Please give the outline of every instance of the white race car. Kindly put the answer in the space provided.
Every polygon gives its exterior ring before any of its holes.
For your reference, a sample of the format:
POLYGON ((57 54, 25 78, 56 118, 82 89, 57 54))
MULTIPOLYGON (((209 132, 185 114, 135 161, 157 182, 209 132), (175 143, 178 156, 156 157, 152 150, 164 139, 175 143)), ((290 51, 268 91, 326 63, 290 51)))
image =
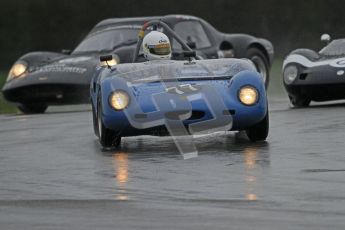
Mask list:
POLYGON ((308 107, 311 101, 327 101, 332 100, 345 99, 345 39, 339 39, 331 41, 330 35, 324 34, 321 38, 322 41, 327 42, 327 44, 319 53, 309 49, 298 49, 291 52, 286 58, 283 65, 283 81, 290 100, 293 106, 298 107, 308 107))

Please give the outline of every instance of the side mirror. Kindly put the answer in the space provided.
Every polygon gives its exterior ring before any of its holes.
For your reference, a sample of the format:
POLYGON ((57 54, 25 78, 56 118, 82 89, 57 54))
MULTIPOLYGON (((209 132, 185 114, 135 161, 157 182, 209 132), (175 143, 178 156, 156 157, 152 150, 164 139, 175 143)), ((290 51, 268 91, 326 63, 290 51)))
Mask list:
POLYGON ((185 58, 195 58, 196 56, 196 52, 194 51, 184 51, 183 54, 185 58))
POLYGON ((61 52, 63 54, 69 55, 73 52, 69 49, 62 49, 61 52))
POLYGON ((326 42, 324 43, 329 44, 331 40, 331 36, 328 34, 323 34, 321 37, 321 42, 326 42))
POLYGON ((113 66, 118 64, 118 61, 112 56, 114 55, 102 55, 104 56, 100 56, 100 66, 105 67, 103 66, 108 66, 106 67, 111 68, 113 66))
POLYGON ((104 56, 100 56, 100 61, 103 62, 111 61, 113 59, 112 55, 102 55, 104 56))
POLYGON ((185 63, 185 65, 194 64, 196 63, 192 61, 194 60, 192 59, 196 59, 196 52, 194 51, 184 51, 183 54, 185 58, 188 58, 188 63, 185 63))

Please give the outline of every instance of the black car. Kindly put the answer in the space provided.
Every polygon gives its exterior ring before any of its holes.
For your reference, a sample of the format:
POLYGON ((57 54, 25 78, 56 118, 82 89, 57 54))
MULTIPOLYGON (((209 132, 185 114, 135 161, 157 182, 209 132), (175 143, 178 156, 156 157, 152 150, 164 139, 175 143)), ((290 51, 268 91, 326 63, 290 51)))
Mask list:
POLYGON ((311 101, 324 101, 345 99, 345 39, 337 39, 330 42, 330 35, 324 34, 320 39, 328 43, 322 50, 318 52, 308 49, 298 49, 291 52, 286 58, 283 65, 283 79, 284 85, 292 105, 295 107, 308 107, 311 101))
MULTIPOLYGON (((43 113, 49 105, 77 104, 89 102, 89 84, 99 62, 99 56, 110 54, 114 56, 113 64, 132 62, 140 28, 146 22, 152 20, 161 20, 170 26, 191 47, 197 51, 197 55, 207 59, 216 58, 248 58, 252 60, 262 75, 267 87, 269 79, 269 71, 273 57, 273 47, 270 41, 243 34, 225 34, 218 31, 204 20, 193 16, 179 15, 169 15, 165 16, 107 19, 97 24, 80 44, 70 53, 35 52, 26 54, 18 59, 11 69, 6 83, 2 90, 5 98, 9 101, 18 104, 18 108, 25 113, 43 113)), ((183 50, 179 43, 172 39, 173 59, 179 59, 184 58, 181 54, 183 50)))

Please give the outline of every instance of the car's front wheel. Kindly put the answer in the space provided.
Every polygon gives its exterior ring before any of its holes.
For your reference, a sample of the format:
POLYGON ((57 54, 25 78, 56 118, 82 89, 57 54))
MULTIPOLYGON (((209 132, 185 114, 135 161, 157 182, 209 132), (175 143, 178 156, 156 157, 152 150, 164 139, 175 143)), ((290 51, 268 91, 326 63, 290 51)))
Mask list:
POLYGON ((18 107, 18 108, 22 113, 27 114, 37 114, 44 113, 48 107, 47 105, 43 104, 20 104, 18 107))
POLYGON ((102 117, 102 106, 101 101, 102 100, 98 99, 97 108, 97 120, 98 134, 99 140, 102 146, 106 148, 117 147, 121 144, 121 136, 117 135, 114 131, 107 128, 104 125, 102 117))
POLYGON ((269 82, 269 62, 264 54, 259 49, 255 48, 249 48, 247 52, 246 57, 251 60, 254 64, 257 70, 261 75, 265 84, 266 89, 267 89, 269 82))
POLYGON ((93 123, 93 127, 94 133, 98 138, 99 136, 98 121, 96 111, 94 107, 96 107, 93 104, 93 102, 91 102, 92 106, 92 111, 93 123))
POLYGON ((266 140, 267 137, 269 132, 269 114, 267 111, 267 113, 263 120, 246 130, 246 133, 250 141, 255 142, 262 141, 266 140))
POLYGON ((290 101, 293 106, 293 107, 298 108, 308 107, 310 105, 311 101, 312 100, 306 97, 300 96, 289 96, 290 101))

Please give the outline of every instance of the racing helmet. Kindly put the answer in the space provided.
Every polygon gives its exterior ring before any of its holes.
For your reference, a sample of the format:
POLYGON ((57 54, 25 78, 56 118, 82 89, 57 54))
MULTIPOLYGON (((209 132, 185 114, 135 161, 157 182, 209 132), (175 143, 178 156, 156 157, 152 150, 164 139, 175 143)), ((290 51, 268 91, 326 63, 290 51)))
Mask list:
POLYGON ((157 60, 161 60, 170 59, 171 57, 171 47, 169 39, 164 33, 156 31, 152 31, 146 35, 143 40, 143 50, 144 56, 148 61, 157 60))

